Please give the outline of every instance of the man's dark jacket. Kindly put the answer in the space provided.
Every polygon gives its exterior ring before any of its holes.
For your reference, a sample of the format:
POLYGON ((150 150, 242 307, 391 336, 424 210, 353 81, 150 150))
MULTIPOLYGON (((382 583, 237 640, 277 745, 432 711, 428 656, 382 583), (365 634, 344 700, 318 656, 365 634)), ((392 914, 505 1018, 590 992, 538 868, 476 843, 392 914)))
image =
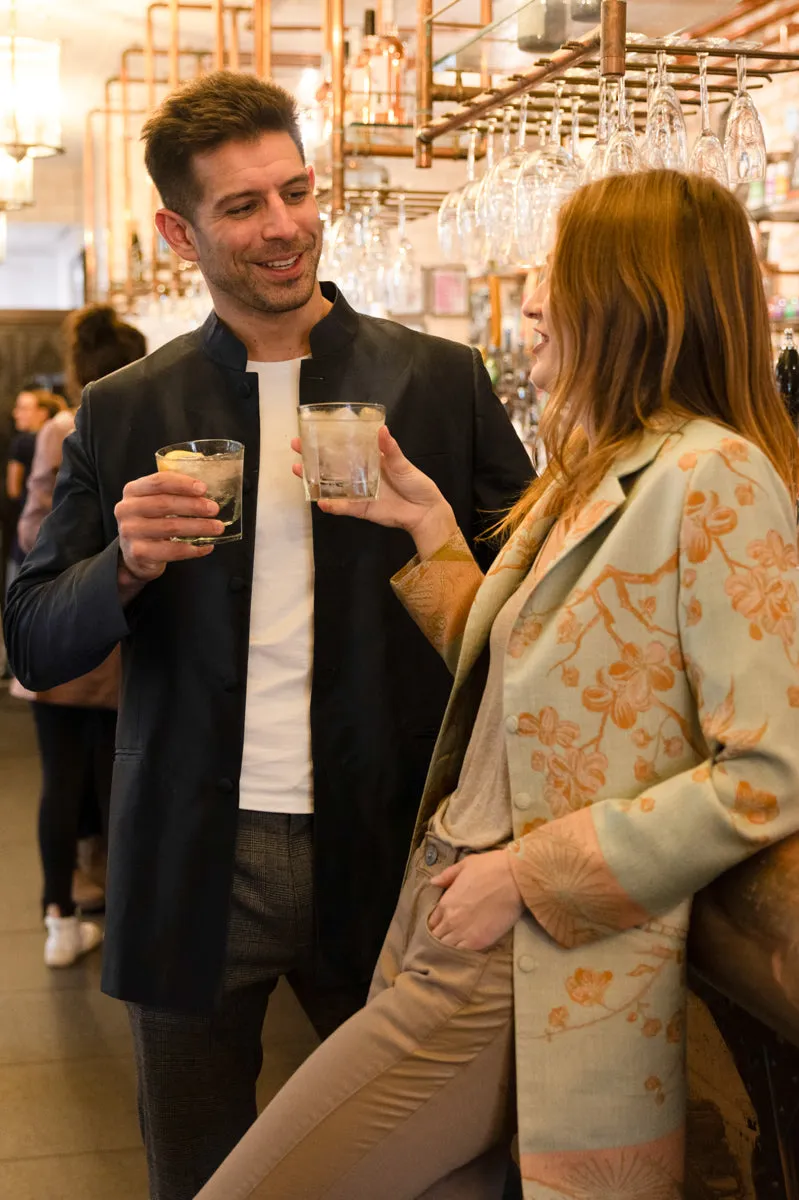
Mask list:
MULTIPOLYGON (((103 990, 132 1002, 202 1011, 212 1005, 222 974, 239 798, 260 442, 258 376, 246 371, 246 348, 213 314, 204 326, 86 389, 74 434, 67 440, 52 512, 8 597, 5 637, 14 671, 25 686, 46 689, 94 668, 121 641, 123 673, 112 796, 103 990), (238 439, 246 445, 242 541, 218 546, 208 559, 173 564, 124 611, 117 593, 118 540, 114 509, 128 481, 153 473, 155 449, 188 438, 238 439)), ((412 556, 412 543, 405 533, 319 513, 314 505, 314 646, 311 708, 318 970, 331 987, 368 981, 395 904, 419 798, 450 685, 448 674, 392 593, 388 579, 412 556)), ((386 406, 388 424, 407 456, 439 484, 468 539, 518 496, 532 476, 529 460, 492 389, 479 356, 468 348, 355 313, 331 284, 323 287, 335 307, 311 332, 311 357, 301 362, 300 403, 339 401, 378 402, 386 406)))

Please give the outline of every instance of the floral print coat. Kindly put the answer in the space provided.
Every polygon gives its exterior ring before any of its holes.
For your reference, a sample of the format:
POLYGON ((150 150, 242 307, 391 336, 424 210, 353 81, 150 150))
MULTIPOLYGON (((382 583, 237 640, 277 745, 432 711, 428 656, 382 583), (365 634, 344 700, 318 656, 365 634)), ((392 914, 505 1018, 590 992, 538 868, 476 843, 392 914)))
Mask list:
POLYGON ((520 1153, 526 1200, 676 1200, 683 1192, 685 945, 692 895, 715 877, 764 846, 799 829, 799 579, 795 506, 769 461, 755 446, 710 421, 696 420, 664 433, 648 432, 634 452, 616 462, 565 535, 558 524, 537 564, 537 552, 553 524, 533 508, 484 579, 459 534, 426 562, 415 560, 393 581, 398 595, 455 672, 455 684, 424 792, 414 846, 439 802, 455 788, 480 698, 490 629, 498 612, 531 570, 538 574, 505 649, 503 720, 513 803, 512 866, 528 911, 515 929, 515 994, 520 1153))

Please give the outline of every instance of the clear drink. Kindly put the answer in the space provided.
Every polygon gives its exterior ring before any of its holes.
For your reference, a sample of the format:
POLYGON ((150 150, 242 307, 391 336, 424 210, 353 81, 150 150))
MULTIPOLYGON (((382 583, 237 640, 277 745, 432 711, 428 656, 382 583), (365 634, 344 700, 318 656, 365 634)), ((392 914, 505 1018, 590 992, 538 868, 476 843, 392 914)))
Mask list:
POLYGON ((158 450, 155 455, 157 470, 161 472, 174 471, 202 481, 207 485, 207 498, 219 504, 219 512, 215 518, 223 523, 227 529, 222 535, 173 539, 194 544, 213 544, 237 540, 242 538, 241 521, 244 445, 240 442, 223 439, 202 439, 173 444, 158 450), (237 530, 229 529, 237 524, 237 530))
POLYGON ((380 475, 380 455, 378 443, 378 432, 385 422, 385 408, 380 405, 353 403, 302 405, 298 410, 300 436, 302 443, 303 470, 306 498, 312 501, 323 499, 375 499, 378 494, 380 475))

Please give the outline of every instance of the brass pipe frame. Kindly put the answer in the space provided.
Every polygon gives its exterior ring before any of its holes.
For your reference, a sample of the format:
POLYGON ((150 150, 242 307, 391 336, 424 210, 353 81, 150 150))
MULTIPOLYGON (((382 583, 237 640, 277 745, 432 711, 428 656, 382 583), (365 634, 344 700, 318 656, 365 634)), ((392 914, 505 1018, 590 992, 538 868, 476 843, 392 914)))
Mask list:
POLYGON ((331 191, 331 205, 333 218, 343 211, 345 200, 345 139, 344 120, 345 98, 344 23, 345 17, 344 0, 329 0, 331 52, 332 102, 331 191))
POLYGON ((626 0, 602 0, 601 14, 600 71, 602 76, 608 78, 621 78, 626 72, 626 62, 627 6, 626 0))
MULTIPOLYGON (((421 143, 429 145, 442 136, 473 124, 483 116, 504 106, 517 97, 550 80, 559 78, 567 69, 578 65, 597 51, 600 43, 599 31, 594 29, 579 39, 570 43, 526 74, 518 76, 505 87, 483 92, 472 102, 459 111, 431 121, 426 125, 421 125, 416 132, 417 145, 421 143)), ((421 5, 427 5, 431 0, 421 0, 421 5)))
POLYGON ((104 161, 105 235, 106 263, 110 291, 113 280, 113 251, 115 243, 115 214, 113 176, 111 168, 112 143, 111 117, 119 112, 112 107, 111 87, 120 80, 116 77, 111 77, 105 82, 104 97, 104 161))
POLYGON ((230 9, 230 42, 229 65, 231 70, 235 72, 240 71, 240 42, 238 16, 238 11, 235 9, 230 9))
MULTIPOLYGON (((481 25, 484 29, 492 23, 493 19, 493 0, 481 0, 480 7, 480 17, 481 25)), ((486 89, 491 86, 491 74, 487 62, 484 61, 481 71, 481 87, 486 89)))
POLYGON ((253 0, 253 25, 255 64, 256 74, 261 79, 271 78, 273 66, 272 62, 271 31, 271 0, 253 0))
POLYGON ((124 291, 128 308, 132 307, 133 291, 132 265, 130 252, 133 228, 132 199, 132 183, 130 158, 128 113, 129 107, 128 84, 130 49, 122 52, 119 79, 122 128, 123 218, 125 244, 125 276, 124 291))
MULTIPOLYGON (((96 188, 97 182, 97 162, 95 148, 96 128, 96 118, 121 116, 121 109, 100 107, 88 111, 85 122, 84 133, 83 164, 83 198, 85 295, 86 303, 99 300, 97 272, 97 239, 98 221, 96 188)), ((129 109, 129 115, 146 116, 145 109, 129 109)))
MULTIPOLYGON (((382 144, 377 143, 361 145, 346 143, 344 147, 344 159, 367 157, 392 158, 415 158, 416 147, 412 145, 382 144)), ((454 147, 437 147, 436 152, 436 159, 457 159, 467 160, 467 151, 454 147)))
POLYGON ((214 69, 222 70, 226 67, 225 56, 225 24, 224 20, 225 12, 222 0, 212 0, 212 21, 214 29, 214 69))
POLYGON ((417 169, 431 169, 433 157, 431 143, 421 136, 423 131, 430 126, 433 118, 433 103, 432 99, 433 79, 433 0, 417 0, 417 51, 416 74, 416 138, 414 160, 417 169))
POLYGON ((179 15, 180 5, 178 0, 168 0, 168 6, 170 18, 169 65, 169 82, 170 90, 175 90, 179 84, 179 15))

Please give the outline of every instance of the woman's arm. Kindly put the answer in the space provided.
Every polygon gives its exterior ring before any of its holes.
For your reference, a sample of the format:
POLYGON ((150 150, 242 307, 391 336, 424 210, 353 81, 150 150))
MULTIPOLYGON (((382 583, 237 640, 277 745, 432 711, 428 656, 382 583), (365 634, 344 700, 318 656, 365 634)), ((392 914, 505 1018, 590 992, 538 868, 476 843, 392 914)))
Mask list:
POLYGON ((697 708, 697 718, 710 753, 704 762, 642 792, 637 798, 603 799, 529 833, 509 848, 514 876, 527 906, 550 935, 562 945, 573 946, 634 926, 668 911, 754 852, 799 830, 799 575, 794 504, 770 463, 758 450, 736 442, 748 483, 716 451, 686 458, 687 484, 680 545, 680 640, 697 708))

